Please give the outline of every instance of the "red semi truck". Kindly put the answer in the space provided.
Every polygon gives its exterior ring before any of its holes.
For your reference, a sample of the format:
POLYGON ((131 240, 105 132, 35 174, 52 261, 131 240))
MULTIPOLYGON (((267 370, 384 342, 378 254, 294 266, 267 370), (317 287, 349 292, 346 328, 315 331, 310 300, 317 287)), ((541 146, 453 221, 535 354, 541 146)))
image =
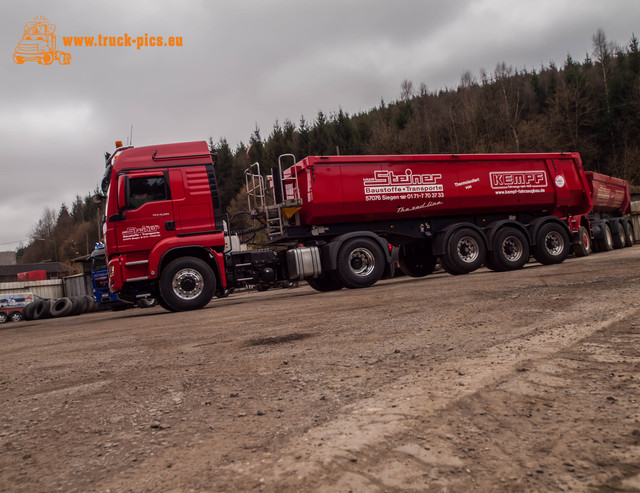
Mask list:
POLYGON ((318 291, 368 287, 376 283, 397 262, 406 274, 417 277, 432 273, 437 261, 451 274, 467 274, 485 265, 496 271, 519 269, 533 256, 543 264, 561 263, 581 240, 582 226, 587 223, 589 235, 600 232, 589 224, 593 204, 589 178, 577 153, 472 155, 312 156, 298 162, 290 155, 284 155, 266 179, 257 162, 246 173, 250 212, 266 227, 270 249, 241 251, 220 208, 214 166, 216 162, 205 141, 135 148, 119 147, 107 159, 102 189, 107 201, 104 226, 110 289, 124 299, 154 297, 168 310, 177 311, 201 308, 215 295, 224 296, 229 289, 247 284, 266 286, 284 280, 305 280, 318 291), (283 169, 287 158, 294 164, 283 169))

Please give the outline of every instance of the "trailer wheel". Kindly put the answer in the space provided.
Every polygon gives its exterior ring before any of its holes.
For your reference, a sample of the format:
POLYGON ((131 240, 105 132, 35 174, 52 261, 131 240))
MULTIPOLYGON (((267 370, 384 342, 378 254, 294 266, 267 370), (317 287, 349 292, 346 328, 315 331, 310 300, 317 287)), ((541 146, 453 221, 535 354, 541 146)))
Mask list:
POLYGON ((0 324, 6 323, 11 320, 10 319, 8 314, 4 312, 0 312, 0 324))
POLYGON ((620 249, 625 247, 626 241, 626 237, 622 223, 616 221, 615 225, 616 232, 613 238, 613 245, 615 249, 620 249))
POLYGON ((635 241, 635 237, 632 225, 628 223, 624 223, 625 235, 625 247, 632 247, 635 241))
POLYGON ((381 278, 385 268, 384 255, 381 249, 375 241, 368 238, 355 238, 345 242, 341 247, 337 256, 337 266, 336 275, 338 280, 346 287, 351 289, 368 287, 373 285, 381 278))
POLYGON ((579 242, 574 245, 573 250, 577 258, 578 257, 584 257, 590 255, 592 252, 592 244, 590 235, 588 230, 583 225, 579 229, 578 236, 579 242))
POLYGON ((15 311, 11 313, 10 312, 9 318, 12 320, 10 321, 17 322, 22 321, 24 318, 21 312, 19 311, 15 311))
POLYGON ((518 229, 511 227, 507 227, 500 230, 496 235, 493 241, 493 251, 488 255, 491 265, 495 266, 495 270, 502 271, 507 271, 520 269, 528 262, 530 254, 529 242, 525 235, 518 229))
POLYGON ((536 245, 534 249, 534 256, 537 261, 544 265, 557 264, 563 262, 569 254, 570 240, 567 232, 563 226, 554 222, 550 222, 543 225, 538 232, 536 245))
POLYGON ((598 240, 598 244, 600 252, 607 252, 613 250, 613 236, 609 224, 605 224, 603 227, 603 239, 598 240))
POLYGON ((182 311, 202 308, 211 301, 216 288, 216 279, 209 265, 199 258, 193 257, 184 257, 171 261, 162 272, 159 285, 161 296, 169 307, 176 311, 182 311))
POLYGON ((453 274, 465 274, 476 270, 484 264, 486 257, 486 248, 483 237, 475 230, 468 228, 461 228, 453 233, 449 239, 448 244, 447 251, 443 259, 445 270, 453 274))
POLYGON ((35 308, 36 304, 36 302, 31 302, 24 307, 22 312, 24 320, 33 320, 33 312, 35 308))
POLYGON ((436 259, 429 250, 427 245, 403 245, 400 249, 399 264, 400 268, 405 275, 412 277, 423 277, 433 273, 436 265, 436 259))
POLYGON ((336 279, 334 275, 328 274, 324 274, 316 278, 308 279, 305 281, 315 290, 321 292, 327 292, 336 291, 342 289, 344 286, 340 281, 336 279))

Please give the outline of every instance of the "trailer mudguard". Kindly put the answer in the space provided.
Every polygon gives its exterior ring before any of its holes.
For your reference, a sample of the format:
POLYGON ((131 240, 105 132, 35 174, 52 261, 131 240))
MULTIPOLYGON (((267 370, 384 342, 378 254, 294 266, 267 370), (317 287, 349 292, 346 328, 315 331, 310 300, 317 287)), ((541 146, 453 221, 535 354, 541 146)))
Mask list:
POLYGON ((366 231, 357 231, 338 236, 321 248, 322 270, 325 271, 333 271, 337 269, 337 258, 338 252, 343 243, 350 239, 360 237, 365 237, 373 239, 380 245, 386 260, 387 264, 391 263, 392 259, 388 241, 372 232, 366 231))
POLYGON ((447 249, 447 245, 450 237, 455 231, 461 228, 468 228, 477 231, 486 242, 486 236, 482 229, 474 224, 467 222, 463 222, 459 223, 455 223, 448 226, 441 231, 437 233, 433 241, 432 248, 433 255, 437 257, 444 255, 447 249))

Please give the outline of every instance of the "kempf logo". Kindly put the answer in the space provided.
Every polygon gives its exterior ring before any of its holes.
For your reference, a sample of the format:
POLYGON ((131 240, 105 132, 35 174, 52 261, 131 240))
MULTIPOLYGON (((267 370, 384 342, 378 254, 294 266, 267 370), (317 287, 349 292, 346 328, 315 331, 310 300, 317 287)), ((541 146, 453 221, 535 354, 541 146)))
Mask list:
POLYGON ((496 190, 507 189, 517 189, 530 188, 547 187, 547 179, 545 171, 535 171, 517 172, 490 172, 491 187, 496 190))
POLYGON ((50 65, 56 60, 62 65, 69 65, 72 56, 68 53, 57 51, 56 44, 55 25, 47 21, 46 17, 35 17, 34 20, 25 24, 23 36, 15 49, 13 59, 15 63, 22 64, 26 61, 36 61, 40 64, 46 65, 50 65))

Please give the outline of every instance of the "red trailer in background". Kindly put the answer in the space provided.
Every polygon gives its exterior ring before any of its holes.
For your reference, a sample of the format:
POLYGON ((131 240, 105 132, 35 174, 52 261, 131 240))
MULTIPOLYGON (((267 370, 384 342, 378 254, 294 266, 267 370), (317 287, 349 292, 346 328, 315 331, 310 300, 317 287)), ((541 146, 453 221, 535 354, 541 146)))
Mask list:
POLYGON ((576 216, 571 219, 572 227, 579 227, 579 240, 575 245, 574 250, 577 256, 586 256, 592 252, 609 251, 615 248, 631 247, 635 241, 635 235, 630 215, 631 211, 631 200, 628 182, 621 179, 590 171, 585 173, 588 182, 593 204, 591 211, 587 215, 576 216))
POLYGON ((47 280, 47 274, 45 270, 38 270, 34 271, 31 271, 19 273, 17 275, 17 281, 34 281, 47 280))

